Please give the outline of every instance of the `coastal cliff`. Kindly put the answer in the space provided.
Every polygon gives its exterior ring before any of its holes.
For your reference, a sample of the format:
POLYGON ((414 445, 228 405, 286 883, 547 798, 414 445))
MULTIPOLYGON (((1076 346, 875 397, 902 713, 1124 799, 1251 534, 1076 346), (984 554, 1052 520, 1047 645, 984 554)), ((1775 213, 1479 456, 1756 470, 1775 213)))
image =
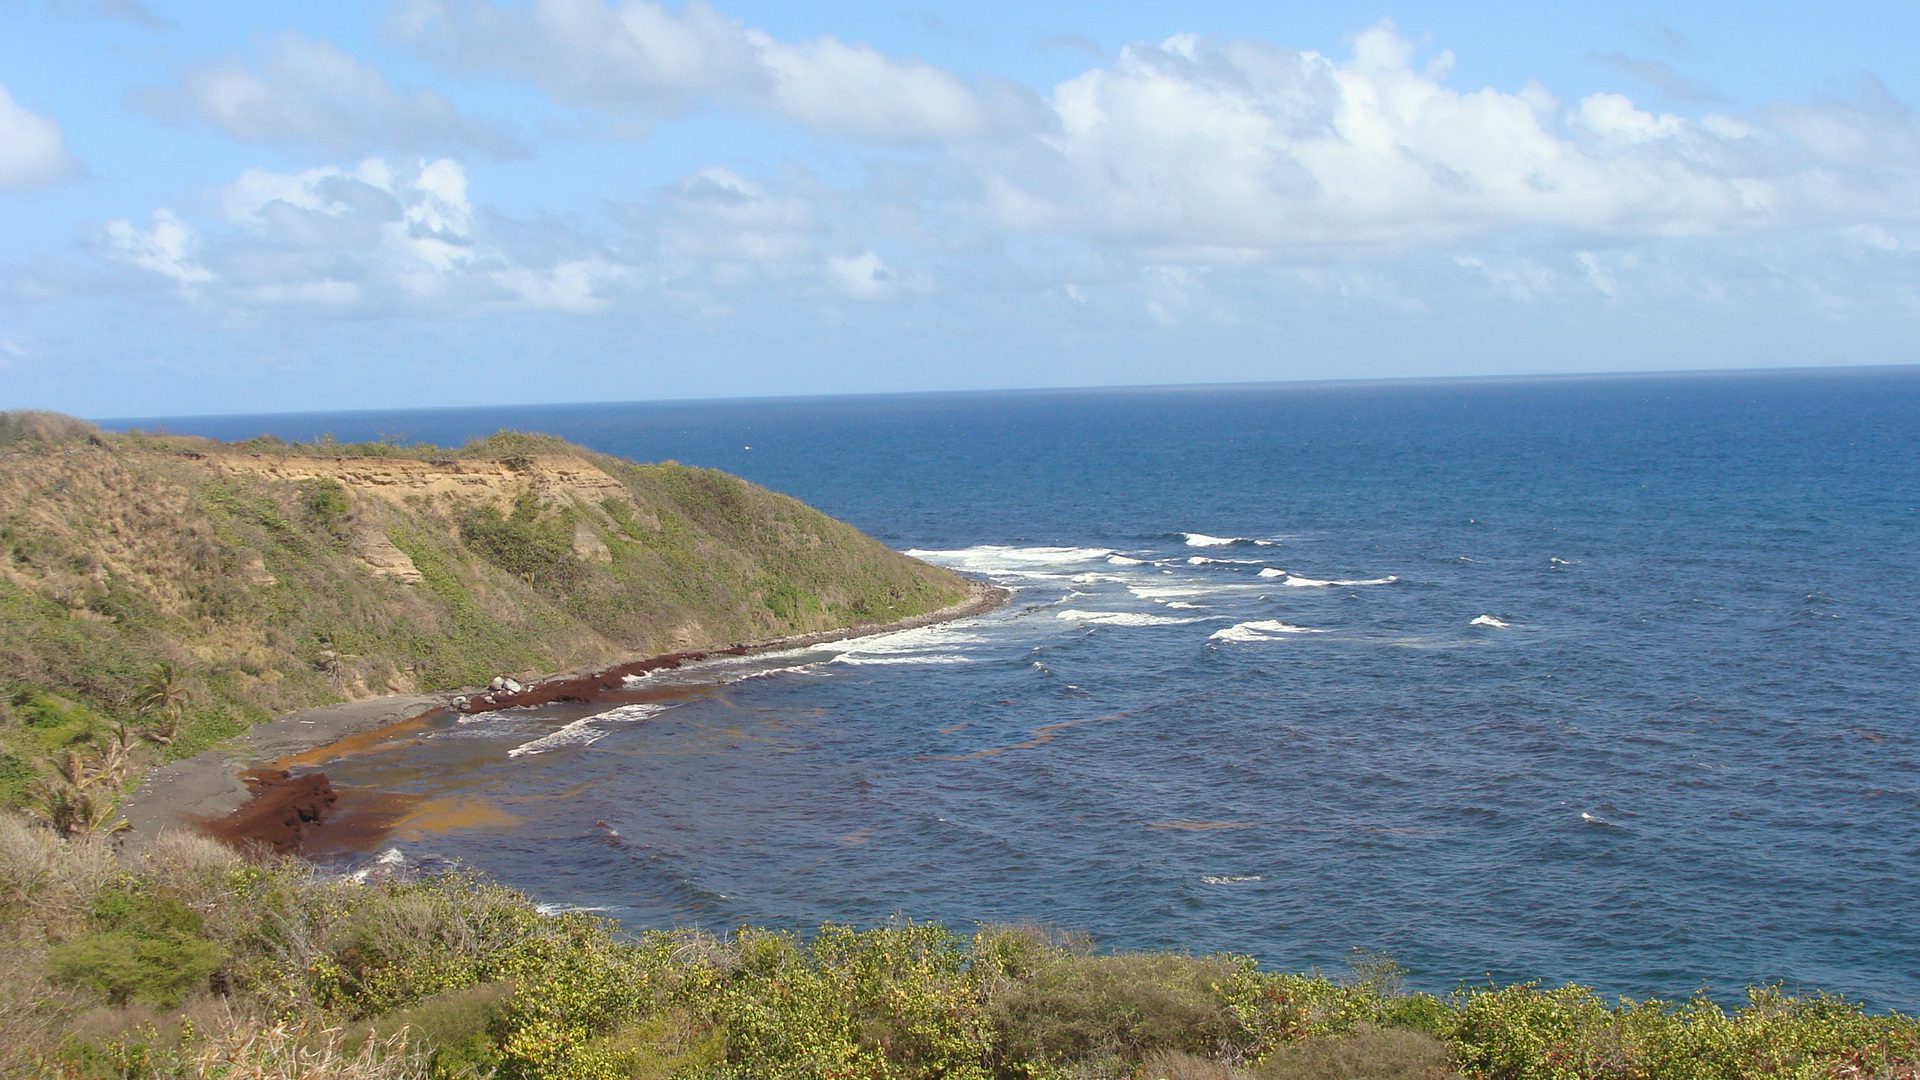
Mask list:
POLYGON ((334 702, 483 685, 493 678, 614 665, 645 656, 897 622, 965 600, 966 580, 900 554, 799 502, 716 470, 620 460, 545 436, 505 432, 458 449, 383 444, 286 444, 267 437, 234 444, 163 434, 113 434, 57 414, 0 414, 0 803, 22 806, 33 783, 77 748, 107 762, 116 738, 125 757, 182 758, 273 716, 334 702))

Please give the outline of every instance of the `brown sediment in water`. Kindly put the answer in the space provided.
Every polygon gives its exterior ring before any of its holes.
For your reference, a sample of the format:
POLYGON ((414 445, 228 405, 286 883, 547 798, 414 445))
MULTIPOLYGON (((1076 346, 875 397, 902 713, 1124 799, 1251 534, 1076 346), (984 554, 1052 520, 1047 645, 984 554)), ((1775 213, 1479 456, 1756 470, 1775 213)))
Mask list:
POLYGON ((205 821, 204 828, 211 835, 238 847, 260 846, 282 854, 299 850, 306 831, 325 818, 339 798, 324 773, 310 773, 297 776, 283 769, 261 767, 244 771, 240 777, 252 792, 252 800, 224 818, 205 821))
MULTIPOLYGON (((242 848, 262 846, 283 854, 371 850, 401 826, 428 833, 464 828, 508 827, 521 820, 479 799, 465 797, 430 799, 424 796, 368 789, 334 789, 326 775, 313 767, 345 757, 391 747, 421 735, 449 706, 438 705, 375 728, 343 735, 285 753, 239 774, 251 792, 250 800, 224 816, 187 819, 211 836, 242 848)), ((913 629, 982 614, 1004 603, 1012 594, 1006 589, 975 581, 966 600, 931 613, 882 625, 861 625, 835 630, 647 657, 607 668, 560 674, 536 681, 515 693, 493 692, 450 698, 452 708, 473 713, 565 703, 600 704, 672 699, 706 691, 704 687, 631 688, 625 679, 705 661, 793 649, 855 637, 913 629)), ((1053 735, 1042 728, 1042 742, 1053 735)))

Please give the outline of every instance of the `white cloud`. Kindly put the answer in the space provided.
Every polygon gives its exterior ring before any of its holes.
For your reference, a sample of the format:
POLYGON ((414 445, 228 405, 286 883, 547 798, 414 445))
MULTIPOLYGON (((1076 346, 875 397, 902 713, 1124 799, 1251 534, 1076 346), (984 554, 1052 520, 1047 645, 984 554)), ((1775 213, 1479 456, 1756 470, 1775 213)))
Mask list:
POLYGON ((176 89, 143 93, 138 101, 158 113, 189 111, 238 139, 251 142, 312 144, 334 151, 376 148, 415 150, 462 145, 500 156, 519 152, 510 137, 463 116, 447 98, 428 89, 395 88, 376 66, 362 61, 329 43, 290 33, 281 38, 256 71, 235 60, 183 71, 176 89))
POLYGON ((117 262, 164 277, 188 291, 211 280, 213 275, 194 258, 195 233, 191 226, 177 218, 170 209, 160 208, 153 211, 150 228, 144 230, 124 219, 111 222, 106 228, 106 254, 117 262))
POLYGON ((1410 44, 1385 22, 1358 36, 1353 57, 1345 62, 1252 41, 1214 41, 1187 35, 1124 49, 1118 61, 1058 85, 1051 98, 1059 129, 1013 142, 961 151, 975 175, 974 210, 1004 229, 1063 233, 1176 261, 1227 265, 1280 253, 1310 259, 1476 244, 1493 235, 1549 229, 1618 243, 1843 223, 1884 214, 1912 221, 1920 210, 1920 144, 1909 112, 1814 109, 1779 114, 1771 128, 1713 115, 1699 120, 1644 111, 1620 94, 1594 94, 1564 108, 1542 89, 1457 91, 1443 83, 1451 57, 1415 68, 1410 44))
POLYGON ((637 273, 577 239, 550 229, 489 230, 468 195, 466 169, 456 161, 368 158, 351 167, 326 166, 289 174, 249 168, 219 194, 222 221, 203 232, 162 208, 144 231, 124 219, 107 225, 102 252, 115 262, 165 278, 203 301, 233 308, 293 308, 354 315, 462 315, 516 309, 592 312, 609 304, 609 296, 636 285, 637 273), (528 250, 514 251, 496 232, 517 236, 528 250))
POLYGON ((772 113, 828 135, 892 142, 942 141, 980 137, 1025 121, 1019 94, 1006 91, 984 95, 953 74, 923 62, 891 58, 865 45, 845 43, 826 35, 804 42, 784 42, 726 16, 700 0, 692 0, 680 11, 646 0, 536 0, 524 7, 502 8, 484 0, 410 0, 393 19, 396 31, 438 60, 456 68, 506 71, 531 79, 558 99, 612 108, 673 111, 703 100, 772 113))
POLYGON ((63 134, 57 122, 49 117, 33 113, 16 103, 4 85, 0 85, 0 192, 25 189, 50 184, 71 175, 78 165, 67 151, 63 134))
POLYGON ((899 294, 902 284, 879 256, 870 250, 850 256, 831 256, 824 261, 824 277, 831 288, 847 298, 862 301, 874 301, 890 299, 899 294))
POLYGON ((658 231, 661 250, 666 257, 691 262, 733 264, 792 264, 812 261, 817 255, 817 237, 822 227, 810 202, 790 194, 777 194, 725 167, 705 168, 675 185, 667 194, 658 231))
POLYGON ((749 35, 772 82, 767 103, 771 110, 806 127, 828 134, 895 142, 956 140, 980 136, 994 128, 995 121, 985 101, 953 74, 925 63, 893 60, 864 45, 847 45, 827 35, 801 44, 783 44, 756 30, 749 35))

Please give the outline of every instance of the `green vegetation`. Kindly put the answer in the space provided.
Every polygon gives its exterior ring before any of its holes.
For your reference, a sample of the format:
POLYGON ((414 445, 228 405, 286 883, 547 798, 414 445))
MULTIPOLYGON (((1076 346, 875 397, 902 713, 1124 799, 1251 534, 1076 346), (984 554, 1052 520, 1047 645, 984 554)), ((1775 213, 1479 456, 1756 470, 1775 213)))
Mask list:
POLYGON ((966 584, 950 573, 909 559, 795 501, 714 470, 621 461, 544 436, 505 432, 456 450, 385 443, 291 445, 266 437, 235 444, 161 434, 112 434, 57 413, 0 413, 0 808, 36 809, 82 831, 111 821, 121 789, 154 762, 192 755, 271 716, 338 700, 481 685, 497 674, 525 676, 646 655, 891 621, 961 600, 966 584), (119 725, 134 735, 121 761, 109 751, 119 725), (69 763, 87 783, 58 781, 69 763))
POLYGON ((28 1077, 495 1077, 505 1080, 698 1077, 1273 1080, 1467 1077, 1479 1080, 1730 1080, 1734 1078, 1911 1078, 1920 1059, 1920 1023, 1902 1015, 1874 1016, 1835 996, 1794 997, 1763 987, 1732 1012, 1706 999, 1606 1003, 1584 987, 1468 987, 1446 998, 1406 993, 1391 962, 1369 958, 1345 978, 1267 972, 1245 957, 1160 953, 1096 954, 1084 940, 1035 928, 985 927, 970 935, 905 920, 866 930, 827 925, 808 938, 747 928, 723 938, 692 931, 624 936, 609 921, 578 913, 543 917, 525 897, 465 874, 352 882, 319 877, 297 862, 247 861, 209 841, 175 835, 121 850, 98 838, 67 838, 0 816, 0 1075, 28 1077))

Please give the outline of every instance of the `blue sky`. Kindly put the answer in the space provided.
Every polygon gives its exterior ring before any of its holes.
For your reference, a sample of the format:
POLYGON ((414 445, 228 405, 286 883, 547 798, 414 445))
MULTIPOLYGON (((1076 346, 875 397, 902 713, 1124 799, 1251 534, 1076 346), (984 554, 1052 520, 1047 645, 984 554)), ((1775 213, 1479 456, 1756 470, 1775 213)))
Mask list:
POLYGON ((43 407, 99 416, 1015 387, 1911 363, 1920 319, 1919 3, 1757 4, 958 4, 457 0, 236 5, 160 0, 0 0, 0 407, 43 407))

